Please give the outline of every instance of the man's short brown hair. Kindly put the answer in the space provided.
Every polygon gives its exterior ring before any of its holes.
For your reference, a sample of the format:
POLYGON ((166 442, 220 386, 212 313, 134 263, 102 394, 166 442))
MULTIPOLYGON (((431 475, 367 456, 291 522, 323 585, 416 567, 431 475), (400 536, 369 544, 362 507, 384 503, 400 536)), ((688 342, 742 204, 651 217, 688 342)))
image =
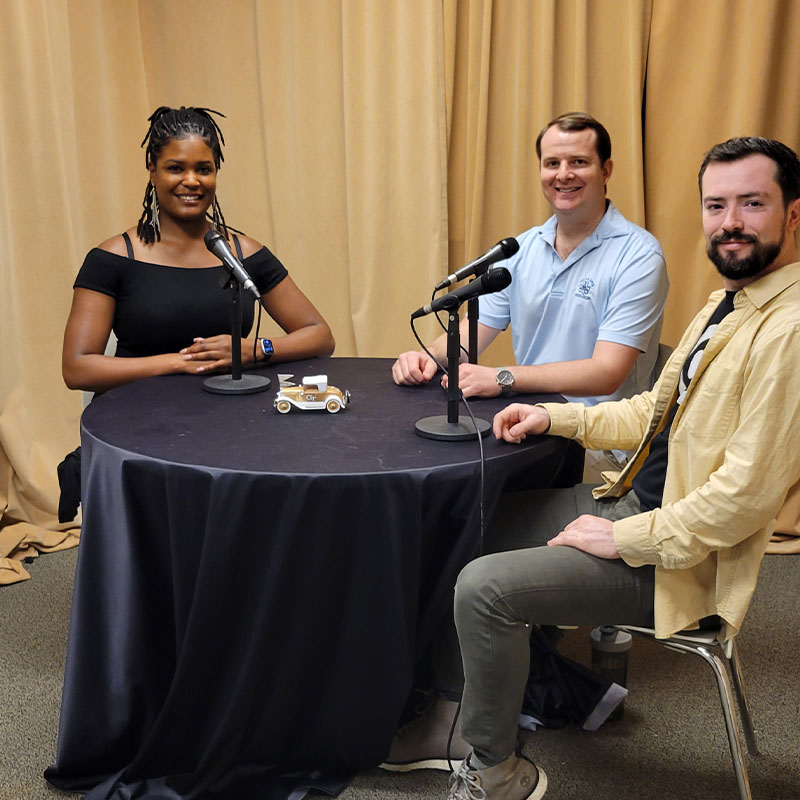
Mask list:
POLYGON ((586 112, 569 112, 560 115, 549 122, 540 132, 536 140, 536 150, 538 158, 541 162, 541 141, 544 135, 551 127, 556 126, 563 131, 580 131, 588 129, 594 130, 596 135, 596 148, 602 167, 611 157, 611 141, 607 130, 600 122, 586 112))

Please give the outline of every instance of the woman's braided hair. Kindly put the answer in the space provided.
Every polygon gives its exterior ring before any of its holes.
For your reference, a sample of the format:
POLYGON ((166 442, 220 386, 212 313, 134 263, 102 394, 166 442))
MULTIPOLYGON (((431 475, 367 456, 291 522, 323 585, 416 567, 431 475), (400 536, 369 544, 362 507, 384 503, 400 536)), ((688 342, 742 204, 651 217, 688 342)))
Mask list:
MULTIPOLYGON (((206 108, 180 106, 179 110, 161 105, 148 119, 150 125, 147 133, 142 141, 141 146, 146 146, 146 167, 155 164, 163 149, 172 139, 182 139, 192 136, 200 136, 212 151, 215 165, 218 171, 224 158, 222 151, 224 137, 219 126, 211 115, 226 116, 222 113, 206 108)), ((158 215, 158 203, 154 185, 148 181, 142 205, 144 210, 137 224, 137 234, 144 243, 149 244, 161 239, 158 215)), ((214 227, 227 239, 228 229, 218 201, 215 195, 209 217, 214 227)))

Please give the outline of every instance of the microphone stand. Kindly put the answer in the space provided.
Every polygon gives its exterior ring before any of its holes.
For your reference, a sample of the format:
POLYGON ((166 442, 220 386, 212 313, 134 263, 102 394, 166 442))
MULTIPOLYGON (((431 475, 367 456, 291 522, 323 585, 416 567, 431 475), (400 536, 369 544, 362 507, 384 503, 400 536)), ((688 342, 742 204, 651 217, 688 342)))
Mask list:
POLYGON ((478 356, 478 347, 477 328, 479 316, 479 302, 477 297, 469 299, 467 308, 468 322, 468 361, 472 364, 477 364, 478 356))
POLYGON ((268 389, 271 384, 271 380, 264 376, 250 374, 242 375, 241 340, 242 312, 241 305, 241 288, 239 283, 231 274, 228 279, 221 283, 222 288, 227 289, 231 300, 230 315, 231 337, 231 375, 212 375, 203 382, 203 387, 207 392, 222 394, 247 394, 260 392, 268 389))
POLYGON ((460 396, 458 381, 460 353, 460 342, 459 317, 456 307, 448 310, 447 349, 447 369, 448 377, 447 400, 447 415, 426 417, 417 421, 415 425, 415 433, 425 438, 446 441, 460 441, 487 436, 492 425, 487 421, 476 417, 474 423, 471 418, 459 420, 458 407, 460 396))

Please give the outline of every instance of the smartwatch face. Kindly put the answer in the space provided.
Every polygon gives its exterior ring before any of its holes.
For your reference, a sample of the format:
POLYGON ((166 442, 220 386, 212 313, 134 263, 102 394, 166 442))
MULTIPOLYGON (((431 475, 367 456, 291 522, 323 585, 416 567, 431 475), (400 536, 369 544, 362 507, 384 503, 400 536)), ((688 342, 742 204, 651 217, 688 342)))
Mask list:
POLYGON ((261 346, 263 354, 268 357, 274 353, 274 349, 271 340, 267 339, 261 339, 261 346))

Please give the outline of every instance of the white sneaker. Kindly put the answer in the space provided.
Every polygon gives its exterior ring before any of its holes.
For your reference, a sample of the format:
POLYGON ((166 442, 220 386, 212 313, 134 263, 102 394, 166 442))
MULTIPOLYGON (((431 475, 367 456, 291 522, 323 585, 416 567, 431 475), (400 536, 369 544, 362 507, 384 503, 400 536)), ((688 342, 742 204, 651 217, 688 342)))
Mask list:
POLYGON ((547 779, 544 771, 524 756, 513 755, 498 764, 487 768, 478 770, 470 766, 468 758, 463 761, 461 767, 450 778, 448 800, 540 800, 545 794, 547 787, 547 779))

